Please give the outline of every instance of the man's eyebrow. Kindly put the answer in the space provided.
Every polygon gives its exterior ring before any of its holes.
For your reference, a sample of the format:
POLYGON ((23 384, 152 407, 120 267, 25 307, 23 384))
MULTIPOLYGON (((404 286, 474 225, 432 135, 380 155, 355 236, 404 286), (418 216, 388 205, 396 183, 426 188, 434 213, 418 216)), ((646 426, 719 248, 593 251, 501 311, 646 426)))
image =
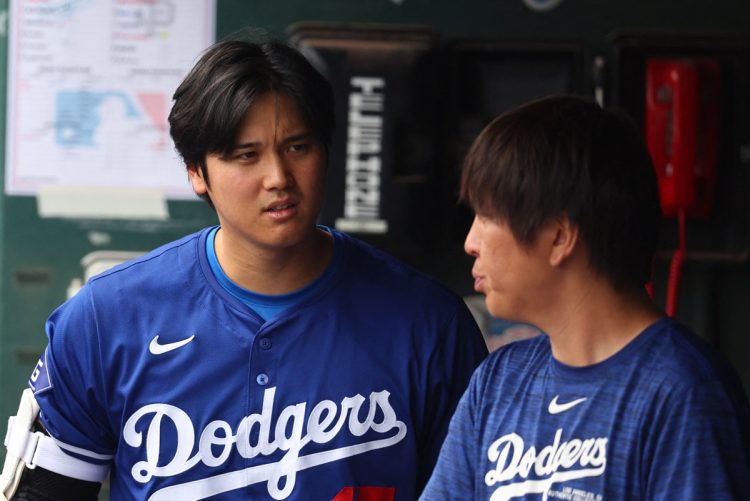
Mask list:
POLYGON ((252 148, 257 147, 260 143, 261 142, 253 141, 249 141, 251 142, 240 143, 232 146, 230 151, 234 151, 240 149, 252 148))
MULTIPOLYGON (((281 144, 286 144, 302 140, 309 140, 312 136, 311 132, 305 131, 300 133, 291 135, 281 140, 281 144)), ((234 151, 238 150, 258 147, 261 143, 258 141, 247 141, 249 142, 239 143, 232 146, 230 151, 234 151)))
POLYGON ((305 131, 300 133, 291 135, 287 137, 282 140, 282 144, 286 144, 302 140, 309 140, 312 136, 311 132, 305 131))

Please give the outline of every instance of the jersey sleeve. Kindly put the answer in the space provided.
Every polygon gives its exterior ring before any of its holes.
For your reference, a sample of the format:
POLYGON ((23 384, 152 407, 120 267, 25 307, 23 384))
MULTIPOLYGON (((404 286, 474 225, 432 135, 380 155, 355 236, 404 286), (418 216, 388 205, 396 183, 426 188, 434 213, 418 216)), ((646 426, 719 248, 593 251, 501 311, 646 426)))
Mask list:
POLYGON ((421 463, 419 475, 419 485, 424 486, 430 476, 440 453, 440 449, 446 436, 451 418, 475 370, 487 356, 487 348, 480 331, 467 307, 459 299, 455 316, 444 327, 441 337, 441 343, 435 355, 429 362, 429 390, 425 412, 427 426, 423 427, 426 433, 421 439, 421 463))
POLYGON ((644 462, 644 475, 647 480, 645 499, 662 500, 680 499, 685 500, 729 500, 744 499, 750 491, 750 408, 739 384, 728 386, 713 380, 693 386, 685 391, 672 393, 666 400, 653 429, 654 437, 647 449, 648 460, 644 462))
POLYGON ((427 484, 421 496, 419 501, 458 501, 474 499, 474 483, 476 466, 476 445, 478 441, 475 422, 477 405, 477 383, 479 370, 477 371, 459 402, 455 412, 451 419, 447 435, 442 445, 437 463, 427 484))
POLYGON ((45 327, 48 340, 48 345, 29 381, 30 386, 41 409, 40 420, 50 435, 64 452, 93 465, 106 468, 113 457, 116 441, 110 429, 104 404, 105 398, 106 371, 101 365, 101 349, 90 289, 87 285, 72 298, 54 311, 47 321, 45 327))

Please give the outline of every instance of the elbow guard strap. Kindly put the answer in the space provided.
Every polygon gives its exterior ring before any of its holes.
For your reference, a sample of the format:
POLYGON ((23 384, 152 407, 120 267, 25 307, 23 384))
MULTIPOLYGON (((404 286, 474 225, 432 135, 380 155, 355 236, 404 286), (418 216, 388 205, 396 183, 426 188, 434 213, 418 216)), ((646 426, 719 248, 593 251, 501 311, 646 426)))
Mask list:
POLYGON ((17 488, 24 468, 34 469, 39 466, 45 469, 68 477, 95 482, 102 482, 108 474, 108 466, 88 463, 65 453, 50 436, 38 431, 33 431, 33 425, 39 413, 39 407, 30 389, 26 389, 23 393, 17 415, 9 418, 8 428, 4 442, 7 450, 4 467, 0 479, 0 493, 9 500, 17 488))

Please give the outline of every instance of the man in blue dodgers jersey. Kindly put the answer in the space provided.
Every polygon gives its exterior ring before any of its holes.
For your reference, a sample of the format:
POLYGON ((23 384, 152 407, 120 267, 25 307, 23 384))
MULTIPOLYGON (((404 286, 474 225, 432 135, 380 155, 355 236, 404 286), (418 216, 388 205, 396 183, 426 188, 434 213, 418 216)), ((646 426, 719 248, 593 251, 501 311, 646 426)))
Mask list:
POLYGON ((447 289, 348 235, 315 225, 322 201, 328 151, 333 127, 333 99, 330 84, 294 49, 278 42, 223 41, 206 51, 175 93, 170 119, 171 134, 186 165, 193 189, 216 209, 220 225, 185 237, 91 279, 81 291, 53 313, 47 322, 48 346, 29 382, 34 394, 13 422, 8 456, 19 458, 23 475, 16 499, 94 498, 108 472, 113 499, 171 499, 413 500, 419 495, 435 463, 451 415, 473 371, 487 353, 480 333, 463 302, 447 289), (41 410, 37 426, 50 436, 24 425, 37 402, 41 410))
POLYGON ((425 500, 628 500, 747 499, 750 494, 750 410, 737 376, 717 353, 673 319, 666 317, 651 301, 644 289, 649 279, 660 226, 660 212, 655 175, 648 152, 631 120, 582 98, 552 95, 503 114, 484 129, 468 153, 462 173, 461 196, 477 213, 465 242, 465 249, 474 259, 475 289, 484 294, 489 311, 497 316, 535 324, 548 334, 508 345, 491 354, 476 372, 455 413, 433 474, 420 499, 425 500))

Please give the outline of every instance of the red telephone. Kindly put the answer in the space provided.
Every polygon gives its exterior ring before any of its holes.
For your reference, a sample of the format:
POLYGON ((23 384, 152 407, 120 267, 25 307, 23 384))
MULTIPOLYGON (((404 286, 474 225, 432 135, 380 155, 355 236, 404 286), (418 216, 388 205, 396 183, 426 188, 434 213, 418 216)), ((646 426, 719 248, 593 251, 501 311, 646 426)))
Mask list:
POLYGON ((645 132, 647 144, 657 172, 662 209, 665 216, 675 218, 680 210, 684 210, 689 217, 706 218, 710 215, 714 189, 718 142, 720 91, 720 67, 718 61, 709 59, 673 59, 651 58, 646 61, 646 93, 645 132))
MULTIPOLYGON (((665 311, 672 317, 676 312, 681 267, 686 253, 685 217, 706 218, 710 216, 713 197, 718 149, 718 140, 720 97, 720 67, 718 61, 709 59, 675 59, 651 58, 646 60, 646 89, 645 130, 646 142, 652 157, 658 180, 661 207, 664 216, 678 218, 679 244, 671 260, 665 311)), ((649 285, 649 291, 653 296, 653 288, 649 285)))

